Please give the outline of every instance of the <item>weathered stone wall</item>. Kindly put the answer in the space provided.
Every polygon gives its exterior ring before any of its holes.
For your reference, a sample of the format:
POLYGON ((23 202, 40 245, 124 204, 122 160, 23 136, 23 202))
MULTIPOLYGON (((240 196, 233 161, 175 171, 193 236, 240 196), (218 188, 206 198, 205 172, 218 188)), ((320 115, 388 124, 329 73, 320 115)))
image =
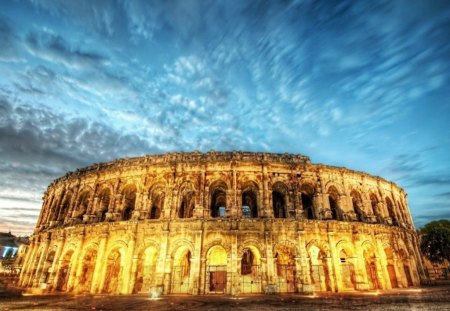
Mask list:
POLYGON ((63 291, 125 293, 161 290, 165 293, 199 293, 296 292, 388 289, 418 285, 423 274, 414 227, 403 189, 381 178, 343 168, 312 164, 307 157, 298 155, 232 152, 195 153, 168 154, 121 160, 95 165, 66 175, 52 183, 45 194, 43 206, 21 275, 21 285, 29 287, 63 291))

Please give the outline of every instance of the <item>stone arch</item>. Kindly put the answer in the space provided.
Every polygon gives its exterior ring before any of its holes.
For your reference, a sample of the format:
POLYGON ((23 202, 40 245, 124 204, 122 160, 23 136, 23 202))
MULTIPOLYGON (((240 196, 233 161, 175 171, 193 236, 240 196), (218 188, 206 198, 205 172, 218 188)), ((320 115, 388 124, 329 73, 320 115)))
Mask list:
POLYGON ((370 203, 372 210, 373 214, 376 216, 378 221, 381 222, 382 222, 383 218, 383 212, 380 207, 380 202, 381 202, 378 196, 375 191, 370 191, 369 193, 369 197, 370 203))
POLYGON ((300 189, 300 193, 302 206, 304 211, 304 217, 307 219, 316 219, 317 217, 315 209, 315 205, 314 198, 316 191, 313 182, 303 181, 301 184, 300 189))
POLYGON ((242 214, 243 218, 257 218, 261 212, 259 210, 259 188, 256 182, 252 181, 248 181, 241 185, 242 214))
POLYGON ((125 260, 126 252, 127 248, 125 247, 126 243, 122 241, 116 241, 109 249, 107 253, 106 260, 106 266, 103 284, 102 292, 106 293, 115 294, 120 292, 123 269, 125 264, 125 260))
POLYGON ((389 244, 386 243, 383 245, 384 255, 386 259, 386 268, 389 276, 391 287, 392 288, 398 288, 398 281, 396 269, 396 258, 394 248, 389 244))
POLYGON ((136 207, 137 186, 133 183, 126 183, 128 184, 124 185, 121 192, 122 196, 122 219, 126 221, 132 219, 133 213, 136 207))
POLYGON ((191 276, 192 272, 191 265, 191 260, 193 253, 193 247, 191 243, 186 243, 186 240, 179 240, 175 245, 171 252, 172 256, 172 267, 171 280, 170 293, 189 293, 191 281, 191 276))
POLYGON ((227 205, 227 195, 228 187, 226 183, 222 180, 216 180, 211 184, 209 188, 210 196, 210 207, 211 217, 224 217, 226 213, 227 205))
POLYGON ((403 245, 399 247, 398 254, 398 258, 397 256, 398 261, 397 268, 398 266, 400 270, 401 269, 404 274, 406 279, 405 278, 406 283, 404 283, 405 286, 410 287, 414 285, 414 284, 411 272, 411 265, 409 259, 409 254, 406 247, 404 247, 404 242, 403 245))
POLYGON ((205 269, 206 273, 205 278, 205 286, 206 284, 205 292, 214 293, 225 293, 227 286, 227 274, 228 258, 228 254, 225 248, 221 244, 216 244, 209 248, 206 253, 206 265, 205 269))
POLYGON ((98 194, 98 200, 97 215, 98 219, 102 222, 106 220, 106 215, 109 210, 109 207, 111 203, 112 199, 112 195, 113 193, 110 186, 103 185, 98 194))
POLYGON ((137 293, 142 292, 149 293, 151 286, 156 282, 156 269, 159 253, 159 244, 152 240, 148 240, 143 247, 141 247, 138 253, 137 258, 137 263, 135 275, 135 281, 133 289, 133 293, 137 293))
POLYGON ((366 214, 364 210, 361 192, 356 189, 353 189, 350 194, 350 198, 351 196, 353 210, 356 215, 357 222, 358 221, 362 221, 366 218, 366 214))
POLYGON ((75 213, 74 218, 76 218, 80 223, 83 219, 83 216, 88 212, 91 198, 91 196, 93 192, 92 188, 88 186, 84 186, 79 192, 79 194, 76 202, 75 213))
POLYGON ((297 255, 297 249, 293 243, 286 241, 278 243, 274 246, 274 255, 276 271, 276 275, 278 282, 278 288, 279 292, 296 292, 297 286, 297 274, 296 263, 295 259, 297 255))
POLYGON ((356 289, 356 279, 355 264, 356 266, 355 259, 355 252, 353 246, 348 242, 344 240, 340 240, 336 245, 336 249, 339 257, 341 278, 341 284, 342 288, 347 290, 351 289, 352 290, 356 289))
POLYGON ((215 246, 219 246, 225 249, 225 250, 227 254, 231 254, 231 246, 228 244, 224 244, 220 238, 218 238, 213 240, 204 246, 202 252, 202 258, 205 258, 206 260, 208 250, 215 246))
POLYGON ((65 254, 61 257, 62 259, 60 263, 57 277, 56 286, 56 290, 61 291, 66 291, 69 279, 72 262, 74 260, 73 256, 75 252, 74 249, 76 247, 70 247, 63 253, 65 254))
POLYGON ((80 257, 82 258, 81 265, 80 270, 81 268, 81 273, 78 282, 77 290, 80 292, 90 292, 94 275, 98 253, 98 247, 99 247, 97 243, 91 243, 84 248, 80 257))
POLYGON ((60 221, 64 221, 66 218, 70 209, 71 203, 72 205, 73 195, 73 191, 69 190, 64 194, 64 196, 62 199, 60 209, 57 216, 57 220, 60 221))
POLYGON ((275 218, 287 218, 288 213, 287 209, 288 197, 289 191, 287 186, 284 182, 280 181, 276 181, 272 186, 272 207, 273 213, 275 218))
POLYGON ((238 255, 240 258, 240 263, 238 267, 240 276, 240 291, 243 293, 260 293, 262 290, 262 279, 261 260, 262 256, 261 249, 256 246, 257 244, 252 243, 249 241, 243 243, 240 248, 240 251, 238 255))
POLYGON ((400 200, 397 200, 396 203, 397 208, 398 212, 398 217, 400 221, 405 224, 406 223, 404 215, 404 210, 401 205, 400 200))
POLYGON ((159 219, 161 216, 165 207, 165 201, 166 197, 165 188, 166 190, 165 184, 161 182, 157 182, 150 187, 149 196, 150 205, 149 209, 149 213, 148 215, 149 219, 159 219))
POLYGON ((378 277, 378 270, 379 270, 377 258, 378 258, 375 246, 369 241, 364 241, 361 246, 362 258, 364 259, 364 263, 367 281, 368 286, 369 290, 381 289, 381 283, 378 277))
POLYGON ((388 211, 388 215, 392 222, 392 224, 396 224, 397 222, 394 206, 391 199, 390 200, 389 196, 386 196, 385 198, 387 213, 388 211))
POLYGON ((325 241, 312 240, 306 244, 306 250, 308 255, 309 271, 310 279, 315 291, 331 291, 332 289, 330 274, 332 268, 330 264, 330 253, 328 245, 325 241))
POLYGON ((197 198, 196 197, 197 193, 193 184, 191 181, 186 181, 180 185, 179 196, 178 218, 192 218, 194 215, 194 211, 197 198))
POLYGON ((170 253, 171 258, 174 259, 177 251, 181 248, 185 248, 187 247, 189 251, 193 254, 195 249, 194 244, 190 241, 186 239, 180 239, 175 241, 173 241, 175 242, 171 245, 169 255, 170 253))
POLYGON ((55 260, 59 260, 54 256, 56 255, 57 247, 56 245, 51 246, 53 247, 49 247, 45 260, 43 264, 42 272, 43 276, 41 280, 41 283, 48 283, 50 275, 51 274, 50 269, 54 264, 55 260))
POLYGON ((336 187, 332 184, 331 186, 330 184, 327 190, 329 203, 331 214, 331 218, 337 220, 341 220, 342 218, 342 211, 340 207, 340 194, 336 187))
POLYGON ((238 256, 243 253, 245 248, 251 248, 255 250, 258 254, 258 263, 261 257, 262 256, 260 255, 265 253, 265 246, 259 241, 255 239, 248 239, 239 244, 238 249, 238 256))

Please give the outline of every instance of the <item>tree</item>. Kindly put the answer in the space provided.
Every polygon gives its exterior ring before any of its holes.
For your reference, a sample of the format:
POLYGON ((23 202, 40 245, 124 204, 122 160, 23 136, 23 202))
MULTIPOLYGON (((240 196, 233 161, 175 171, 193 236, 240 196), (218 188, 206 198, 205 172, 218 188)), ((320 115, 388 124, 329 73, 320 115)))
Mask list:
POLYGON ((450 260, 450 220, 436 220, 438 221, 433 221, 425 225, 420 231, 421 235, 421 245, 420 245, 422 253, 433 263, 439 263, 445 260, 450 260))

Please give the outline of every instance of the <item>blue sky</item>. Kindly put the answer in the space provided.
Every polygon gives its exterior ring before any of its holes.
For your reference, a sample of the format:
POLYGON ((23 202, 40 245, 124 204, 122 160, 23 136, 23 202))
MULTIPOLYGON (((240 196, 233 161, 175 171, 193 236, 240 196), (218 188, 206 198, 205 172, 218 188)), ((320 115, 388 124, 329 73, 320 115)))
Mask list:
POLYGON ((79 167, 116 158, 175 151, 242 150, 307 154, 313 162, 349 167, 394 181, 407 190, 410 208, 417 227, 431 220, 450 217, 450 3, 446 1, 212 1, 32 1, 0 1, 0 177, 0 231, 10 230, 18 235, 32 232, 40 209, 42 195, 51 180, 79 167))

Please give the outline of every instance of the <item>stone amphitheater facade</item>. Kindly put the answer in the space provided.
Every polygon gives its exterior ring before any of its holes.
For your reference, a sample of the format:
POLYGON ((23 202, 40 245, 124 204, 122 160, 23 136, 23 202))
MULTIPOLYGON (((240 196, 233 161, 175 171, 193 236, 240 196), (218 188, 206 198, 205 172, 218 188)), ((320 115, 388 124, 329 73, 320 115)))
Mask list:
POLYGON ((391 289, 417 286, 424 275, 417 239, 404 190, 395 184, 384 179, 348 169, 312 163, 308 157, 300 155, 241 152, 177 153, 122 159, 90 166, 67 174, 51 183, 43 198, 43 205, 20 276, 20 285, 36 291, 61 291, 120 294, 141 293, 233 294, 287 292, 312 292, 391 289))

